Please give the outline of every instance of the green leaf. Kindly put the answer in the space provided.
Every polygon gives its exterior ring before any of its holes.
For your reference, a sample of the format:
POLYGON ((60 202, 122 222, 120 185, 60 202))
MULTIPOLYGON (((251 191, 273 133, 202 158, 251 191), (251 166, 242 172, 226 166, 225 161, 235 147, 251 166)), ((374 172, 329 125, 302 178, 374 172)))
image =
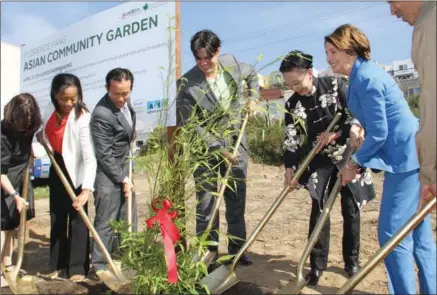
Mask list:
POLYGON ((220 257, 220 258, 216 260, 217 262, 221 263, 231 260, 234 256, 235 258, 235 255, 227 254, 229 255, 224 255, 220 257))
POLYGON ((214 241, 205 241, 201 242, 201 245, 204 246, 218 246, 219 244, 218 242, 214 241))

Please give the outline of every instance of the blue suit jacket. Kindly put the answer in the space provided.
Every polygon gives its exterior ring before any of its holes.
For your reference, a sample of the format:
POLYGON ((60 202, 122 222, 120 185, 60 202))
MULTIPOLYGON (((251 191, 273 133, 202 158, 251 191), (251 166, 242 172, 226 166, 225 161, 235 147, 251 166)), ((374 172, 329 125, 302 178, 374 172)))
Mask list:
POLYGON ((395 80, 378 65, 372 62, 358 57, 351 71, 349 85, 348 106, 353 115, 365 127, 365 139, 359 150, 353 155, 353 159, 362 166, 394 173, 401 173, 411 171, 419 168, 419 164, 416 150, 415 135, 419 127, 419 120, 412 113, 402 93, 395 80))

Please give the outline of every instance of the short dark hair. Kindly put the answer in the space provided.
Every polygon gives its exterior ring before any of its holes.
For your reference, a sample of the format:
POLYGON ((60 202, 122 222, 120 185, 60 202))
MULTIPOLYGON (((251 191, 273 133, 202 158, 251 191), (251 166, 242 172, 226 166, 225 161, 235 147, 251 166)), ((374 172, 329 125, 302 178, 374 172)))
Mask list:
POLYGON ((218 50, 221 46, 221 41, 219 37, 213 32, 209 30, 202 30, 198 32, 191 38, 191 50, 193 54, 197 59, 198 55, 198 52, 201 48, 205 48, 207 52, 209 58, 211 58, 218 50))
POLYGON ((108 72, 105 79, 106 83, 106 85, 109 89, 111 80, 119 81, 120 82, 123 80, 131 81, 131 90, 132 90, 134 82, 134 78, 132 73, 129 69, 121 68, 115 68, 108 72))
POLYGON ((13 132, 20 133, 24 135, 29 135, 33 136, 36 132, 41 126, 42 122, 40 110, 35 98, 29 93, 22 93, 15 96, 5 105, 4 112, 4 118, 3 122, 5 128, 13 132))
POLYGON ((288 72, 289 72, 295 69, 309 69, 313 67, 313 56, 302 52, 302 51, 298 50, 294 50, 290 52, 289 52, 282 61, 279 69, 281 73, 288 72))
POLYGON ((61 91, 70 86, 74 86, 77 87, 78 99, 77 103, 75 107, 76 119, 77 119, 82 115, 83 111, 88 111, 84 102, 83 101, 83 93, 80 81, 78 77, 72 74, 68 73, 62 73, 55 76, 52 81, 50 94, 51 100, 57 112, 59 112, 59 107, 58 103, 56 99, 56 95, 61 91))

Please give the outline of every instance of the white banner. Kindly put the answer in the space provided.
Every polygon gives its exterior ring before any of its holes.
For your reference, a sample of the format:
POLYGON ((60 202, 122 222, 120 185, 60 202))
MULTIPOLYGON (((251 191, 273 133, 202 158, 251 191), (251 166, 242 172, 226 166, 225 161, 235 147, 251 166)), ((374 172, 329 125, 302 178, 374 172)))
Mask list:
POLYGON ((66 72, 74 74, 81 80, 85 102, 90 111, 106 93, 105 84, 106 74, 113 68, 120 67, 129 69, 134 75, 134 83, 131 99, 132 104, 137 113, 137 126, 138 140, 142 139, 158 124, 164 124, 163 119, 167 116, 167 126, 175 126, 175 111, 173 102, 176 92, 174 64, 175 56, 175 30, 169 30, 169 26, 174 26, 176 9, 175 2, 130 2, 99 13, 61 30, 56 34, 37 43, 24 45, 21 51, 21 92, 30 92, 36 97, 43 113, 45 108, 50 101, 50 88, 52 79, 57 73, 66 72), (164 84, 165 80, 170 82, 168 97, 166 97, 164 84), (169 57, 173 58, 173 64, 169 72, 169 57), (168 47, 171 39, 173 49, 170 53, 168 47))

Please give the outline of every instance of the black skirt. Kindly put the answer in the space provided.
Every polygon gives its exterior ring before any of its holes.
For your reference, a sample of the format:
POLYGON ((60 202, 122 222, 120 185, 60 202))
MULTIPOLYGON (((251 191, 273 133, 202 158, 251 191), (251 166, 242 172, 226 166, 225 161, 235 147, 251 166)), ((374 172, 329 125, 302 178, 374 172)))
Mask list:
MULTIPOLYGON (((16 207, 16 203, 14 197, 9 196, 1 189, 1 230, 3 231, 12 230, 18 227, 20 222, 20 215, 16 207)), ((23 186, 24 175, 25 169, 28 167, 27 162, 20 165, 9 168, 7 175, 12 185, 17 192, 19 192, 22 197, 23 194, 22 188, 23 186)), ((33 187, 29 176, 28 199, 29 206, 27 212, 27 221, 35 217, 35 211, 34 198, 33 187)))

